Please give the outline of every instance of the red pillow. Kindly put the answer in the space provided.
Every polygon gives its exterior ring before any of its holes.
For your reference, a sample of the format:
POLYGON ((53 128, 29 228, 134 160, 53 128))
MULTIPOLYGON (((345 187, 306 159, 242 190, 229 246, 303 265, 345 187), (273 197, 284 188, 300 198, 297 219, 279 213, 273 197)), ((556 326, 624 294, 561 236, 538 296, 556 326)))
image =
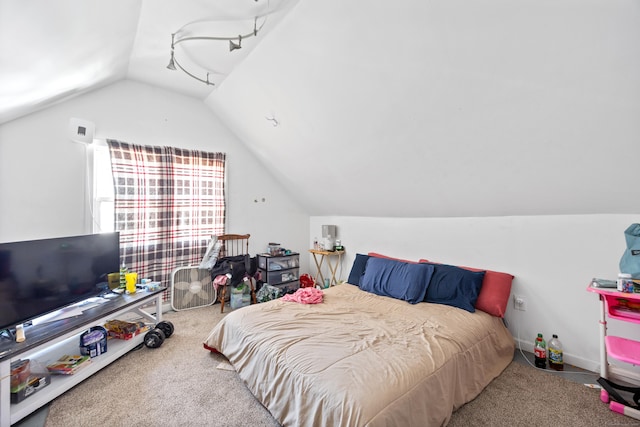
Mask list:
MULTIPOLYGON (((408 260, 392 257, 377 253, 373 252, 369 252, 367 255, 371 257, 381 258, 404 262, 409 263, 415 264, 419 262, 408 260)), ((424 261, 426 262, 426 260, 421 260, 421 262, 424 261)))
MULTIPOLYGON (((481 271, 486 271, 485 275, 479 295, 474 308, 481 310, 497 317, 503 318, 508 304, 512 285, 513 275, 506 273, 470 267, 460 266, 460 268, 476 272, 481 271)), ((419 262, 431 262, 422 258, 419 262)))

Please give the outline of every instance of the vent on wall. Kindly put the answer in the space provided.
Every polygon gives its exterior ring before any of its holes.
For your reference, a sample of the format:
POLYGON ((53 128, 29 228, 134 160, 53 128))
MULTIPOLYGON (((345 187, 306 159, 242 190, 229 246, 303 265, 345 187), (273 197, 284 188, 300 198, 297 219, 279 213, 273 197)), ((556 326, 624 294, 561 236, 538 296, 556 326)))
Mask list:
POLYGON ((71 118, 69 122, 69 135, 71 140, 75 142, 89 144, 93 143, 95 129, 95 125, 91 122, 83 119, 75 118, 71 118))

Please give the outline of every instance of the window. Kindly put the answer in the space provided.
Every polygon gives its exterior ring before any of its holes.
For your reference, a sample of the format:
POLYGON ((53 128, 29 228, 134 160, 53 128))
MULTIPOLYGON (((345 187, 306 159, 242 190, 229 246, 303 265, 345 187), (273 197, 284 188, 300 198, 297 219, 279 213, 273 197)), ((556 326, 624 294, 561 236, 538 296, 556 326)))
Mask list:
POLYGON ((114 196, 113 175, 112 175, 109 149, 105 141, 101 141, 95 140, 92 145, 93 151, 93 188, 92 219, 93 217, 92 229, 93 233, 110 232, 114 231, 114 196))
POLYGON ((224 234, 225 214, 225 153, 213 153, 169 147, 141 146, 108 139, 106 144, 94 147, 93 165, 94 183, 93 211, 95 231, 102 232, 112 230, 120 232, 121 260, 130 269, 137 272, 139 276, 162 282, 163 286, 169 286, 171 271, 179 266, 198 264, 212 235, 224 234))

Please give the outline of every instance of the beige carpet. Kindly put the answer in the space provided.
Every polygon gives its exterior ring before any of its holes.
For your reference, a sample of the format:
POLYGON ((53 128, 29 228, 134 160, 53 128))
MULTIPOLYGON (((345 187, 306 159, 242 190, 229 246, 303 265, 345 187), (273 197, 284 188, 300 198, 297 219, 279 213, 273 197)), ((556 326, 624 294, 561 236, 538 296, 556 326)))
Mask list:
POLYGON ((606 405, 599 400, 600 390, 590 388, 513 361, 502 374, 495 380, 474 400, 465 405, 453 414, 449 427, 485 426, 490 427, 533 426, 541 427, 640 426, 640 421, 611 412, 606 405))
POLYGON ((211 329, 221 318, 219 304, 212 307, 166 313, 163 318, 172 321, 175 327, 175 333, 157 349, 143 348, 133 351, 55 400, 50 406, 46 427, 93 426, 97 425, 114 426, 274 426, 278 425, 265 408, 260 405, 241 382, 233 370, 217 369, 219 364, 226 361, 222 356, 206 351, 201 344, 211 329))
MULTIPOLYGON (((260 405, 241 382, 223 357, 204 350, 201 343, 215 323, 220 319, 219 306, 167 313, 164 317, 175 324, 175 333, 158 349, 141 348, 130 353, 57 399, 51 404, 45 427, 96 426, 274 426, 278 425, 265 408, 260 405)), ((599 401, 599 392, 561 378, 542 373, 518 363, 512 363, 501 376, 492 382, 480 396, 454 413, 449 426, 577 426, 640 426, 640 422, 609 411, 607 406, 599 401)))

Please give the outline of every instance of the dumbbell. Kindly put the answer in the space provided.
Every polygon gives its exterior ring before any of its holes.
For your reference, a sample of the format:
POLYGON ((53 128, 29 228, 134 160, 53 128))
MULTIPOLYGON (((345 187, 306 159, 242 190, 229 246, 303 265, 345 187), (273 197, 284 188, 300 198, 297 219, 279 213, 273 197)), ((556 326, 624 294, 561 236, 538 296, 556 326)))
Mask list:
POLYGON ((144 342, 145 346, 149 348, 157 348, 161 346, 165 339, 170 337, 174 333, 174 328, 173 324, 169 321, 162 321, 157 324, 155 328, 150 331, 145 335, 144 342))

